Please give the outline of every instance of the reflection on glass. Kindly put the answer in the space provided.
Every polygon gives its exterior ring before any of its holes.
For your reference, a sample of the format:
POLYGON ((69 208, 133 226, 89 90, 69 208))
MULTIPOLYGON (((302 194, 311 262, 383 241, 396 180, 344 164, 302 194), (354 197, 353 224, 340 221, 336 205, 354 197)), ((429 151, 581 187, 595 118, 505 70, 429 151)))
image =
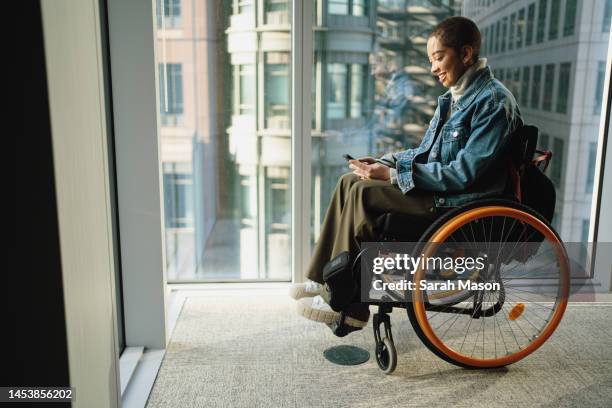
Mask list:
POLYGON ((157 0, 157 32, 161 154, 165 211, 167 275, 169 281, 256 279, 290 280, 291 192, 290 183, 291 157, 290 108, 290 35, 289 2, 285 0, 219 0, 205 1, 157 0))
POLYGON ((338 177, 348 169, 341 156, 345 152, 357 157, 368 155, 376 156, 418 145, 433 115, 438 96, 445 92, 430 74, 426 51, 426 39, 432 27, 447 16, 463 14, 477 23, 483 36, 481 56, 487 57, 494 74, 516 97, 526 122, 537 126, 542 131, 538 147, 553 150, 554 156, 547 173, 557 186, 557 205, 555 222, 564 241, 583 240, 583 221, 589 218, 594 169, 595 151, 602 99, 609 25, 579 21, 577 16, 609 14, 612 1, 598 0, 591 2, 544 0, 451 1, 405 0, 382 0, 367 3, 365 19, 351 12, 351 1, 329 1, 321 20, 327 25, 315 28, 315 82, 313 86, 313 99, 317 105, 313 109, 312 178, 312 242, 318 238, 319 227, 338 177), (361 91, 355 91, 354 68, 368 63, 361 91), (593 106, 593 115, 577 119, 569 113, 584 106, 593 106), (358 109, 350 95, 363 92, 360 118, 355 115, 358 109), (578 55, 589 55, 583 72, 577 73, 578 55), (353 34, 356 26, 368 28, 372 34, 353 34), (585 174, 580 184, 564 173, 585 174), (554 50, 566 46, 561 62, 554 50), (320 34, 325 29, 325 42, 320 34), (342 13, 342 20, 333 17, 342 13), (579 154, 579 159, 567 160, 579 154))

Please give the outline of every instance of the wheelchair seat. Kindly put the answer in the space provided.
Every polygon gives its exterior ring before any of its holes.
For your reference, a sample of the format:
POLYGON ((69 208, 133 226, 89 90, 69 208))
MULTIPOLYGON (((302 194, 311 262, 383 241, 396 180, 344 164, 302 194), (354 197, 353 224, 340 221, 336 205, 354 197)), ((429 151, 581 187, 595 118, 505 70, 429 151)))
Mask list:
POLYGON ((426 230, 435 220, 433 219, 408 214, 394 213, 385 213, 377 218, 375 228, 375 230, 380 237, 399 241, 412 242, 416 242, 426 230))

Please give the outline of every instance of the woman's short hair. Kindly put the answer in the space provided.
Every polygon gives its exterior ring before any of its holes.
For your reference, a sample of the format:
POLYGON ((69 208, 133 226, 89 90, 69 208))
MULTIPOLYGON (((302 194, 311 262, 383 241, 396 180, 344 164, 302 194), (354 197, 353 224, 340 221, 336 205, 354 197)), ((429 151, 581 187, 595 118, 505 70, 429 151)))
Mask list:
POLYGON ((463 46, 470 45, 473 49, 473 63, 478 59, 481 45, 481 34, 476 24, 471 20, 465 17, 459 16, 454 16, 446 19, 441 22, 430 32, 429 37, 437 37, 445 47, 453 48, 460 57, 463 46))

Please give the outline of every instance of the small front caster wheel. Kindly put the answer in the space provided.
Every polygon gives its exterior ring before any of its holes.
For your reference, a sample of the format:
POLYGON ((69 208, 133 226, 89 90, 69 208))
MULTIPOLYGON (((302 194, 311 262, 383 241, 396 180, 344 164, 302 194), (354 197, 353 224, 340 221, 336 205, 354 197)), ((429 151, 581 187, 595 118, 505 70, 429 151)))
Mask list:
POLYGON ((376 347, 376 360, 381 370, 386 374, 391 374, 395 370, 397 363, 397 353, 393 341, 386 336, 376 347))

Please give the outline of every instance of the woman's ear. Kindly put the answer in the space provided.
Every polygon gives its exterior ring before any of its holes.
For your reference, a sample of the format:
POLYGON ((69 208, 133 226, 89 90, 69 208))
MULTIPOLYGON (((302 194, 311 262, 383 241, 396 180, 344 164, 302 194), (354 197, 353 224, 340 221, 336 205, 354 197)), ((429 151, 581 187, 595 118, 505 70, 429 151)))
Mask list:
POLYGON ((462 61, 464 65, 464 66, 468 66, 472 64, 473 54, 473 47, 469 45, 464 45, 462 48, 462 61))

